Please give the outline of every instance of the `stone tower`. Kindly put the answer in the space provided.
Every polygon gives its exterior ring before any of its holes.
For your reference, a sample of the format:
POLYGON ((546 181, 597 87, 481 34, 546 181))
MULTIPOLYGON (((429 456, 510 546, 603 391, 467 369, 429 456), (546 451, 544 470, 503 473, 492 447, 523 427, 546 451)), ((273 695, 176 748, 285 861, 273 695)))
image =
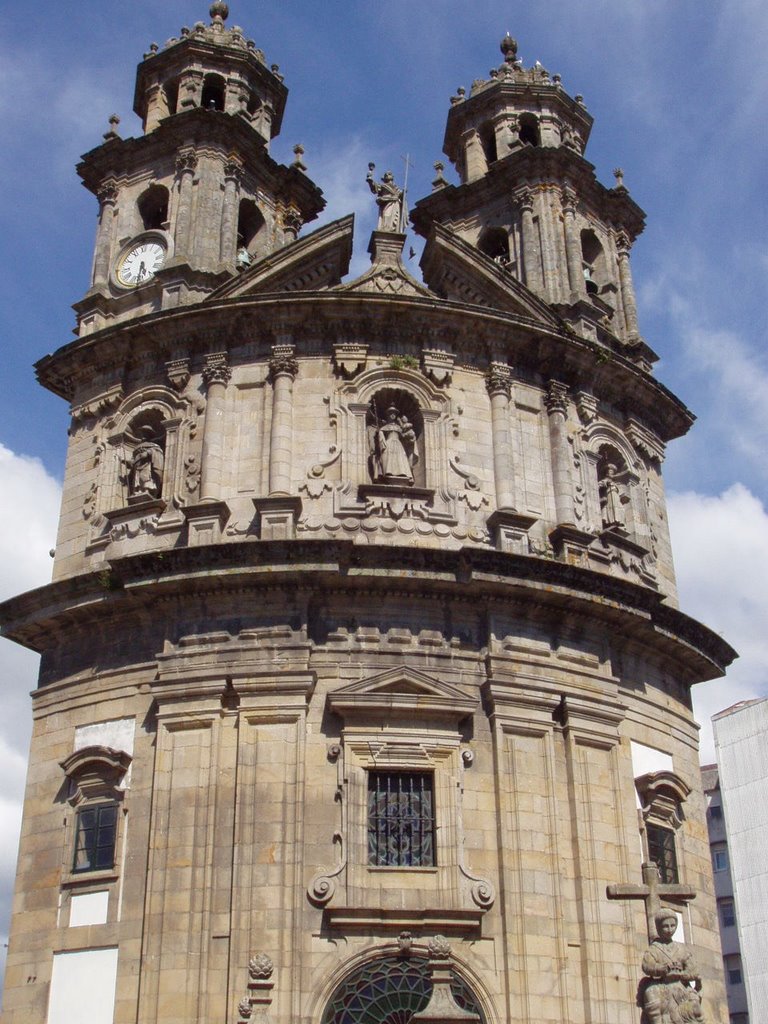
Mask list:
POLYGON ((42 653, 6 981, 5 1024, 198 1024, 482 1021, 486 1024, 632 1024, 670 999, 696 1007, 699 976, 708 1021, 726 1018, 690 686, 722 673, 734 653, 721 639, 678 611, 661 473, 666 444, 690 428, 692 414, 651 376, 652 354, 639 336, 627 253, 644 220, 621 182, 606 190, 583 155, 592 118, 542 67, 524 68, 507 36, 500 69, 452 99, 444 145, 461 184, 438 178, 412 216, 425 241, 422 283, 403 268, 402 193, 390 174, 367 178, 380 212, 367 272, 348 282, 353 217, 298 235, 324 204, 300 162, 281 167, 267 154, 287 97, 282 79, 215 2, 210 19, 146 55, 138 70, 135 107, 145 126, 138 140, 109 135, 78 167, 100 204, 92 287, 77 307, 79 337, 36 364, 40 383, 71 403, 72 419, 53 583, 1 606, 3 633, 42 653), (686 965, 671 979, 658 967, 667 953, 686 965))

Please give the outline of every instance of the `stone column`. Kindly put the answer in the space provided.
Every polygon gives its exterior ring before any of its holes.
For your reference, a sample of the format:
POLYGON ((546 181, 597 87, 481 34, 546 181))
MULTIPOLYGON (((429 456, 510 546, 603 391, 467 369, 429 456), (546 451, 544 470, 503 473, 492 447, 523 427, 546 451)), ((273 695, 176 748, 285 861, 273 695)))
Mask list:
POLYGON ((586 291, 580 238, 577 232, 575 215, 576 201, 576 194, 571 188, 565 188, 562 194, 562 202, 566 255, 570 293, 570 299, 572 303, 586 297, 586 291))
POLYGON ((100 206, 99 221, 95 251, 92 284, 97 285, 108 283, 113 236, 114 218, 118 194, 117 186, 114 180, 110 179, 103 183, 97 194, 100 206))
POLYGON ((570 451, 568 441, 567 428, 568 390, 565 385, 555 380, 549 380, 545 402, 548 413, 556 515, 558 525, 574 525, 574 517, 573 487, 570 466, 570 451))
POLYGON ((540 262, 539 241, 536 236, 537 229, 533 217, 533 193, 531 189, 525 188, 516 194, 521 210, 522 223, 521 227, 525 285, 533 291, 539 294, 543 291, 543 285, 540 262))
POLYGON ((486 171, 487 167, 485 156, 478 133, 474 128, 463 135, 465 154, 466 182, 471 182, 476 180, 483 176, 486 171))
POLYGON ((232 374, 225 353, 215 353, 207 357, 202 374, 207 393, 204 433, 202 447, 200 491, 200 502, 217 501, 221 499, 221 485, 225 440, 225 414, 226 388, 232 374))
POLYGON ((296 522, 301 512, 301 501, 299 497, 290 493, 292 482, 293 412, 293 382, 298 372, 298 363, 295 358, 293 345, 283 343, 272 347, 273 356, 269 364, 269 376, 273 386, 272 417, 270 436, 269 467, 269 496, 253 499, 259 519, 259 532, 262 539, 275 540, 294 537, 296 522))
POLYGON ((499 362, 492 362, 486 378, 486 384, 490 399, 494 474, 496 494, 496 504, 498 509, 514 509, 515 505, 513 465, 509 418, 509 409, 511 393, 511 377, 509 365, 499 362))
POLYGON ((550 443, 557 527, 550 533, 550 539, 557 555, 572 564, 586 564, 588 548, 594 537, 576 526, 573 488, 572 459, 567 430, 568 390, 566 384, 550 379, 545 402, 549 418, 550 443))
POLYGON ((226 163, 224 169, 224 190, 220 236, 220 260, 233 270, 235 266, 237 251, 237 234, 239 210, 239 188, 242 175, 242 165, 238 159, 229 159, 226 163))
POLYGON ((627 334, 628 339, 639 339, 638 323, 636 301, 629 260, 630 243, 628 237, 623 232, 616 238, 619 280, 627 334))
POLYGON ((511 371, 507 364, 500 362, 492 362, 486 379, 491 405, 491 421, 494 473, 497 507, 488 520, 488 526, 492 530, 495 544, 501 550, 527 555, 529 548, 527 532, 537 517, 516 511, 511 428, 509 417, 511 390, 511 371))
POLYGON ((291 486, 293 430, 293 382, 298 372, 298 364, 294 356, 293 345, 273 345, 273 357, 270 361, 270 376, 273 386, 272 418, 270 440, 269 481, 269 496, 289 495, 291 486))
POLYGON ((197 165, 197 156, 191 151, 186 151, 179 154, 176 161, 176 169, 178 181, 178 203, 175 227, 175 253, 188 259, 191 233, 192 195, 194 173, 197 165))

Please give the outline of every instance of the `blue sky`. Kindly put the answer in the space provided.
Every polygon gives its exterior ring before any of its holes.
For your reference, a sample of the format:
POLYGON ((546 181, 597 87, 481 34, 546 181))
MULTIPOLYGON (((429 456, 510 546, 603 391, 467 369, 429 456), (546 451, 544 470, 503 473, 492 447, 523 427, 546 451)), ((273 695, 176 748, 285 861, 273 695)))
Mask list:
MULTIPOLYGON (((290 93, 281 136, 273 143, 272 156, 289 163, 295 142, 303 143, 309 172, 329 199, 324 221, 355 210, 358 219, 354 269, 362 270, 374 208, 364 180, 369 159, 403 179, 403 155, 410 154, 409 201, 429 193, 451 94, 500 63, 499 40, 510 30, 526 66, 538 59, 572 94, 581 93, 595 122, 587 154, 608 186, 615 166, 624 168, 626 186, 648 215, 648 227, 636 244, 632 260, 643 336, 662 358, 654 372, 700 417, 689 436, 670 447, 665 472, 683 609, 724 634, 743 654, 726 681, 697 688, 699 720, 739 699, 768 691, 768 416, 767 314, 768 304, 768 130, 768 6, 761 0, 552 0, 545 4, 512 4, 493 0, 372 3, 232 0, 229 24, 239 24, 281 69, 290 93)), ((80 154, 99 144, 110 114, 118 113, 123 136, 138 134, 141 127, 131 111, 135 66, 152 40, 160 43, 208 15, 206 2, 89 0, 72 6, 45 1, 20 7, 6 3, 0 26, 0 221, 3 269, 0 279, 0 335, 3 341, 3 399, 0 415, 0 598, 48 580, 68 422, 66 405, 34 383, 32 361, 70 340, 75 318, 69 306, 87 290, 96 221, 96 200, 80 186, 73 169, 80 154)), ((2 641, 0 651, 6 713, 0 728, 0 817, 6 837, 17 825, 29 722, 28 691, 34 684, 35 659, 2 641)), ((14 839, 0 847, 0 923, 4 915, 15 856, 14 839)), ((711 736, 704 731, 704 756, 712 760, 711 736)))

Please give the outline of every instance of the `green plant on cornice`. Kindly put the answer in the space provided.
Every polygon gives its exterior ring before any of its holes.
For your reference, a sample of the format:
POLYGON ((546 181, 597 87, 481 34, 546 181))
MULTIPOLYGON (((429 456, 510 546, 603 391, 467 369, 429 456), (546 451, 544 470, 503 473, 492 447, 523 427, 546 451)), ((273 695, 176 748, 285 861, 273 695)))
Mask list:
POLYGON ((418 361, 415 357, 408 355, 395 355, 390 357, 389 364, 390 368, 396 370, 413 369, 417 369, 419 365, 418 361))
POLYGON ((596 362, 601 365, 610 361, 611 357, 611 353, 602 347, 595 347, 594 352, 596 362))
POLYGON ((122 589, 123 585, 119 578, 116 576, 111 568, 105 568, 97 573, 96 579, 98 583, 104 590, 112 592, 122 589))

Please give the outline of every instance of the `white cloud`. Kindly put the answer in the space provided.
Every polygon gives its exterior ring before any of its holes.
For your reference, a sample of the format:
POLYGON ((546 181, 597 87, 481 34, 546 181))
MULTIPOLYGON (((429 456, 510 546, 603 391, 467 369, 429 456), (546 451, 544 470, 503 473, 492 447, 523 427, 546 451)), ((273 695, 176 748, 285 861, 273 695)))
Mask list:
POLYGON ((681 606, 683 610, 721 634, 740 654, 725 679, 699 685, 693 690, 695 711, 702 728, 702 760, 715 761, 710 719, 713 714, 740 700, 768 694, 768 516, 763 503, 741 484, 735 484, 718 496, 707 496, 693 492, 671 495, 668 504, 681 606))
MULTIPOLYGON (((0 507, 0 565, 4 566, 0 580, 0 600, 42 585, 50 581, 51 561, 48 551, 54 546, 61 493, 59 485, 47 472, 39 460, 16 454, 0 444, 0 493, 3 497, 0 507)), ((4 969, 4 951, 15 870, 31 721, 29 694, 36 684, 38 656, 6 640, 0 640, 0 680, 3 690, 3 714, 0 720, 0 834, 4 837, 0 849, 0 976, 4 969)))

